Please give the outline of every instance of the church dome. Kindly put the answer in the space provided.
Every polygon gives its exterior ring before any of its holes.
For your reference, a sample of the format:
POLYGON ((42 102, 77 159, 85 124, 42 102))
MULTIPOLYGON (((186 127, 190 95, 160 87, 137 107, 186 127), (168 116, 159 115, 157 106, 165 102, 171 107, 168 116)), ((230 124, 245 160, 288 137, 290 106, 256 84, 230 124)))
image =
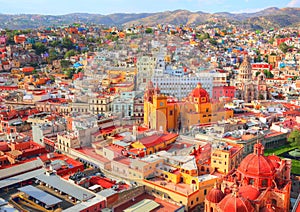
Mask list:
POLYGON ((196 88, 192 90, 189 96, 190 98, 191 96, 193 102, 195 97, 196 98, 200 100, 198 101, 201 101, 201 103, 205 103, 210 101, 210 98, 208 92, 203 88, 202 87, 201 83, 198 83, 196 88))
POLYGON ((219 203, 225 196, 225 195, 221 190, 217 188, 213 188, 207 195, 206 198, 207 200, 213 203, 219 203))
POLYGON ((280 162, 281 160, 278 156, 274 155, 269 155, 268 158, 272 163, 275 168, 279 168, 280 166, 280 162))
POLYGON ((227 212, 253 212, 255 211, 249 200, 248 200, 241 196, 239 196, 234 193, 232 194, 228 194, 218 205, 220 211, 227 212))
POLYGON ((241 64, 239 68, 239 79, 242 80, 251 80, 252 78, 252 69, 250 61, 250 57, 248 56, 246 56, 241 64))
POLYGON ((263 155, 263 146, 261 143, 257 143, 254 147, 254 153, 250 154, 243 159, 238 168, 238 172, 239 172, 248 177, 268 177, 273 176, 275 172, 275 168, 273 164, 269 158, 263 155))
POLYGON ((260 194, 260 191, 256 188, 251 185, 245 185, 247 186, 243 186, 239 188, 239 194, 243 197, 250 200, 256 200, 260 194))

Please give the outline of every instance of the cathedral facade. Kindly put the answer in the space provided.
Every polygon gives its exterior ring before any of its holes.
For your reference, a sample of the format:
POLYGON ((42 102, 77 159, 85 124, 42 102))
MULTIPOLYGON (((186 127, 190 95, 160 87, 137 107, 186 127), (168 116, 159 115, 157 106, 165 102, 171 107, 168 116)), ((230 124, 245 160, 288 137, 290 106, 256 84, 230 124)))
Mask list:
POLYGON ((149 82, 144 95, 144 125, 151 129, 166 131, 178 131, 182 129, 187 130, 196 125, 210 123, 228 119, 233 117, 233 110, 224 109, 224 102, 211 102, 210 97, 207 91, 203 87, 202 89, 201 83, 198 83, 197 87, 193 89, 191 93, 185 98, 181 101, 176 100, 172 97, 161 94, 158 87, 154 88, 152 82, 149 82))
POLYGON ((247 103, 250 103, 251 101, 258 100, 264 100, 268 98, 268 95, 266 83, 266 77, 264 73, 260 73, 257 77, 256 75, 257 74, 252 72, 252 67, 251 65, 249 56, 246 56, 241 64, 239 69, 239 73, 236 80, 231 83, 236 87, 236 98, 243 100, 247 103))

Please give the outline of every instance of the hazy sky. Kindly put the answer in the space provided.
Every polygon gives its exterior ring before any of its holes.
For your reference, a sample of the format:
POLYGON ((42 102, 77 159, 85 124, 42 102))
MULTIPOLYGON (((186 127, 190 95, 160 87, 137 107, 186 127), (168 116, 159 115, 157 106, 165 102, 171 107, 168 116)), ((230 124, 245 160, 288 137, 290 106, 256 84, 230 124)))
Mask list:
POLYGON ((104 14, 108 14, 120 12, 132 13, 133 12, 137 13, 144 12, 159 12, 168 10, 185 9, 192 11, 201 11, 214 13, 215 12, 254 12, 269 7, 300 7, 300 0, 0 0, 1 7, 0 8, 0 13, 7 14, 19 14, 23 13, 40 14, 64 14, 78 12, 104 14))

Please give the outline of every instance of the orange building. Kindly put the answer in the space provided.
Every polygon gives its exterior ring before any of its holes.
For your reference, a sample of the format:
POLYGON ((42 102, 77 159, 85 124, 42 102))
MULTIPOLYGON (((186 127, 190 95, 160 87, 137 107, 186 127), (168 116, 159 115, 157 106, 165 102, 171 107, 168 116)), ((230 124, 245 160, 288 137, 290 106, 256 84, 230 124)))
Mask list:
POLYGON ((26 40, 26 39, 25 35, 15 35, 14 37, 14 41, 16 44, 20 44, 25 42, 26 40))

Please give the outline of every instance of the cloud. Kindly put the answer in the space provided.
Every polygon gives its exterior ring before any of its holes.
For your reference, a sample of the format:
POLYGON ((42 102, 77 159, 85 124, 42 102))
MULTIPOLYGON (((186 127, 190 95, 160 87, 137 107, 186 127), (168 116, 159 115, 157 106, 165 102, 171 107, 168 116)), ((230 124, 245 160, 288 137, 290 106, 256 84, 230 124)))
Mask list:
POLYGON ((287 5, 287 7, 300 7, 300 0, 291 0, 287 5))
POLYGON ((262 8, 249 8, 243 9, 236 11, 235 11, 230 12, 236 14, 243 13, 253 13, 258 12, 267 8, 269 7, 264 7, 262 8))

